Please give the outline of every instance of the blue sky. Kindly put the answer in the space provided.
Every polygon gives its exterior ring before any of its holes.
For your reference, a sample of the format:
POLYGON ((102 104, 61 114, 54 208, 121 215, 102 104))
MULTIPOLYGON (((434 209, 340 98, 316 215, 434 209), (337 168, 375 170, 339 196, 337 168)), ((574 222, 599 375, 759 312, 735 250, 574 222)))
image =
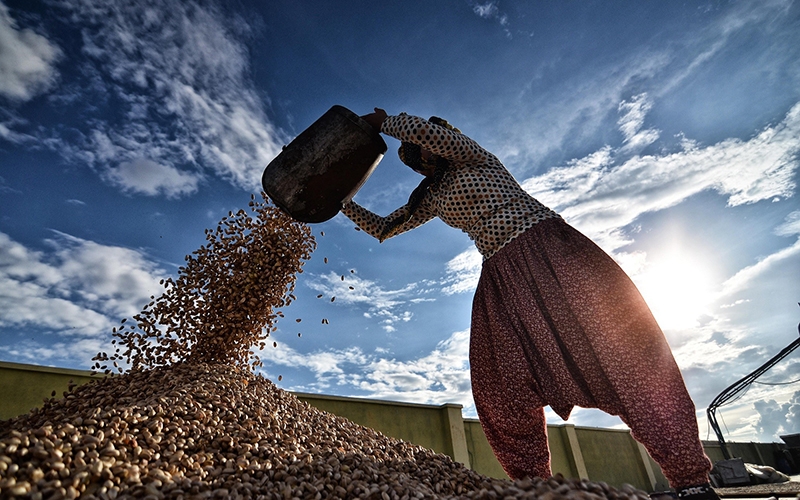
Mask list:
MULTIPOLYGON (((696 403, 701 437, 711 437, 703 412, 714 396, 798 338, 800 291, 800 2, 787 0, 668 2, 529 2, 454 0, 435 2, 217 2, 76 0, 60 2, 0 0, 0 360, 87 369, 92 355, 108 346, 112 326, 141 310, 164 277, 175 275, 185 256, 203 245, 204 233, 231 210, 243 209, 260 186, 260 174, 279 149, 336 103, 363 115, 379 105, 390 113, 443 116, 500 158, 526 189, 607 250, 634 279, 662 325, 696 403)), ((466 416, 474 416, 467 356, 470 305, 481 261, 466 235, 436 221, 379 245, 341 215, 313 227, 319 246, 297 282, 297 297, 273 337, 279 344, 262 352, 265 375, 288 390, 438 404, 461 403, 466 416)), ((728 440, 779 440, 778 434, 800 432, 800 384, 800 353, 796 352, 761 378, 740 400, 720 411, 728 440)), ((388 137, 389 152, 355 199, 380 215, 401 206, 420 179, 395 158, 397 142, 388 137)), ((578 425, 617 427, 620 420, 593 410, 576 409, 569 421, 578 425)))

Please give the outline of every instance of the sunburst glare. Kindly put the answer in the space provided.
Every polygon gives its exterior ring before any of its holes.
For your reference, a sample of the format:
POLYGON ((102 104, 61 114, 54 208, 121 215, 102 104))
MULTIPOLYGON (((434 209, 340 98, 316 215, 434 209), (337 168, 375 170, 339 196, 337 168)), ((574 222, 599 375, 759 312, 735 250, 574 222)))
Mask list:
POLYGON ((690 255, 677 251, 655 259, 646 265, 642 273, 634 280, 663 330, 681 330, 697 326, 699 319, 706 313, 713 298, 713 272, 709 265, 690 255))

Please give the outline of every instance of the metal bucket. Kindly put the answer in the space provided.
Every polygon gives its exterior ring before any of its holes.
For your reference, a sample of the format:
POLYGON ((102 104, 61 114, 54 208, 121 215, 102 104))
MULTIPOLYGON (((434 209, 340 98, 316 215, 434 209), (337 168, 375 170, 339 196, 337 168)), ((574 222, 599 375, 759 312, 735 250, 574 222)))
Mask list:
POLYGON ((370 175, 382 158, 387 149, 387 145, 376 130, 353 112, 341 106, 335 105, 287 145, 278 156, 267 165, 262 176, 262 185, 269 198, 280 208, 297 220, 309 223, 323 222, 335 216, 339 211, 343 202, 353 197, 370 175))

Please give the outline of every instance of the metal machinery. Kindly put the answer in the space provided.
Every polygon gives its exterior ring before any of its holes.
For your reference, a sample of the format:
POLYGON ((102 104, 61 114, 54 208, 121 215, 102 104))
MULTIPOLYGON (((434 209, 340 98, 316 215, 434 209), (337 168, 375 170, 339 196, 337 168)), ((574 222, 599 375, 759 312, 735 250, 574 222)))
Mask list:
MULTIPOLYGON (((716 410, 720 407, 730 403, 736 399, 738 395, 744 391, 762 375, 772 367, 783 359, 800 346, 800 338, 798 338, 761 366, 746 376, 742 378, 721 392, 710 404, 707 409, 707 414, 709 422, 715 433, 719 442, 725 460, 717 463, 716 467, 724 467, 738 468, 738 464, 731 463, 735 461, 741 462, 741 459, 736 459, 732 458, 726 445, 724 437, 716 417, 716 410)), ((797 330, 800 332, 800 323, 797 330)))

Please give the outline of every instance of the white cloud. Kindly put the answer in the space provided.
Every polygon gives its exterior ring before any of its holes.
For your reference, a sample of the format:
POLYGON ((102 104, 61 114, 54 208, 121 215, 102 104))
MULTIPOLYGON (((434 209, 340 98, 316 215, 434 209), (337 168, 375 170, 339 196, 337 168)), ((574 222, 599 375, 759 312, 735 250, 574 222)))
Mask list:
POLYGON ((196 172, 184 172, 170 165, 162 165, 144 158, 138 158, 133 160, 120 163, 117 167, 111 167, 104 176, 114 184, 120 185, 123 189, 151 196, 162 194, 169 198, 173 198, 196 192, 200 178, 196 172))
POLYGON ((800 391, 795 392, 790 400, 784 403, 779 403, 774 400, 765 400, 754 402, 754 408, 758 414, 758 419, 755 427, 765 440, 772 441, 778 441, 780 435, 792 434, 800 431, 800 391))
POLYGON ((458 255, 449 261, 446 266, 446 276, 443 282, 446 286, 441 291, 449 296, 451 294, 473 292, 476 288, 479 280, 483 258, 476 248, 472 247, 458 255))
POLYGON ((489 1, 484 3, 474 3, 472 7, 473 12, 478 16, 484 19, 491 20, 496 20, 501 27, 502 27, 507 38, 512 38, 512 34, 508 28, 509 22, 508 14, 501 12, 496 1, 489 1))
POLYGON ((676 339, 682 332, 670 332, 669 339, 675 358, 682 370, 695 369, 709 370, 714 369, 718 371, 721 366, 731 367, 741 363, 741 356, 749 354, 752 356, 752 346, 741 346, 731 342, 728 338, 718 338, 709 332, 713 332, 713 328, 690 328, 688 333, 684 339, 676 339))
POLYGON ((505 119, 503 142, 492 151, 513 169, 517 165, 525 169, 541 163, 541 159, 556 150, 567 147, 582 147, 582 141, 593 140, 598 129, 605 126, 609 114, 617 110, 633 82, 648 81, 659 75, 670 64, 671 55, 660 50, 633 55, 613 66, 593 68, 591 75, 582 75, 579 79, 563 81, 558 87, 557 94, 547 93, 530 94, 533 83, 521 93, 518 114, 511 111, 505 119))
MULTIPOLYGON (((0 119, 5 121, 0 122, 0 138, 14 144, 33 144, 37 142, 37 138, 27 133, 19 132, 17 128, 27 126, 27 121, 17 116, 11 111, 0 108, 0 119)), ((0 68, 0 75, 2 71, 0 68)))
POLYGON ((467 406, 472 404, 468 363, 469 331, 454 332, 450 337, 439 343, 433 351, 425 356, 415 360, 403 361, 382 358, 371 362, 366 368, 366 372, 358 388, 369 392, 372 396, 385 399, 403 399, 423 403, 440 402, 444 401, 458 403, 467 406))
POLYGON ((119 319, 138 313, 151 295, 161 291, 158 281, 165 273, 138 251, 120 247, 108 246, 58 233, 48 243, 52 250, 48 252, 31 250, 0 232, 0 327, 26 326, 39 328, 65 334, 84 336, 92 336, 109 331, 119 319))
POLYGON ((608 146, 582 159, 573 161, 564 167, 555 168, 543 175, 525 180, 522 184, 525 189, 557 210, 566 218, 609 251, 613 251, 627 244, 628 240, 619 230, 634 221, 640 214, 669 208, 697 193, 711 189, 728 196, 728 204, 733 206, 793 195, 795 187, 792 179, 798 164, 797 155, 800 150, 800 106, 798 102, 780 124, 767 127, 748 140, 728 139, 706 147, 696 147, 670 154, 635 156, 618 165, 614 164, 615 150, 608 146))
POLYGON ((112 323, 106 316, 93 310, 76 304, 70 300, 49 295, 47 289, 37 284, 17 281, 3 276, 0 280, 0 321, 0 327, 32 325, 46 329, 87 334, 94 334, 106 330, 110 330, 112 323))
MULTIPOLYGON (((243 189, 259 189, 262 169, 278 154, 288 137, 267 118, 264 97, 251 80, 248 50, 242 41, 250 28, 244 19, 228 19, 223 11, 213 5, 182 2, 106 2, 98 0, 75 0, 63 5, 72 12, 69 19, 82 36, 84 59, 75 61, 83 76, 83 81, 65 87, 57 98, 69 102, 115 99, 112 115, 91 115, 80 134, 60 135, 58 131, 48 132, 55 135, 34 139, 73 161, 90 165, 106 180, 128 191, 153 196, 177 197, 195 192, 199 181, 208 175, 215 175, 243 189)), ((0 124, 0 136, 18 143, 30 140, 18 122, 7 120, 0 124)))
POLYGON ((7 195, 10 194, 24 194, 19 190, 15 189, 11 187, 6 184, 6 180, 1 176, 0 177, 0 193, 3 193, 7 195))
POLYGON ((660 134, 658 130, 651 129, 641 130, 646 115, 652 107, 652 102, 648 97, 646 92, 633 97, 630 101, 622 101, 619 105, 618 109, 621 115, 617 123, 624 137, 622 151, 627 152, 637 151, 654 142, 659 138, 660 134))
POLYGON ((330 387, 331 383, 345 376, 345 365, 362 366, 368 363, 368 358, 359 347, 354 347, 343 350, 334 350, 318 351, 306 354, 299 353, 287 345, 279 343, 278 347, 269 347, 257 352, 265 365, 280 366, 295 368, 301 367, 309 370, 316 376, 316 381, 312 388, 318 390, 330 387))
POLYGON ((694 56, 685 67, 665 79, 658 93, 663 95, 669 92, 679 85, 697 70, 710 61, 744 30, 757 25, 762 31, 761 35, 769 39, 771 27, 775 18, 785 16, 792 6, 791 0, 769 0, 761 2, 740 2, 732 4, 730 10, 716 23, 706 30, 698 33, 695 38, 687 40, 686 47, 701 47, 702 51, 694 56))
POLYGON ((324 299, 335 298, 336 304, 363 305, 367 308, 364 314, 378 319, 385 331, 390 332, 395 331, 395 325, 399 322, 408 322, 413 315, 409 310, 397 312, 398 308, 419 299, 421 293, 417 284, 413 283, 396 290, 387 290, 372 281, 363 279, 352 273, 339 275, 333 272, 323 275, 319 275, 308 281, 307 285, 312 289, 322 294, 324 299))
POLYGON ((477 4, 473 5, 473 12, 480 17, 484 18, 489 19, 497 15, 498 11, 498 8, 495 2, 490 1, 483 4, 477 4))
POLYGON ((786 217, 786 221, 775 229, 775 234, 782 236, 789 236, 797 234, 800 234, 800 210, 792 212, 786 217))
POLYGON ((617 123, 624 136, 624 142, 629 142, 642 127, 646 114, 652 107, 652 102, 648 99, 646 94, 644 93, 633 97, 630 101, 621 101, 617 109, 621 115, 617 123))
POLYGON ((779 250, 761 259, 756 263, 742 269, 725 281, 722 285, 721 296, 729 296, 746 289, 751 282, 781 263, 789 259, 797 258, 800 254, 800 238, 793 245, 779 250))
MULTIPOLYGON (((629 53, 610 64, 587 66, 585 72, 562 82, 553 90, 540 92, 539 80, 547 78, 550 68, 544 65, 520 92, 515 111, 507 112, 493 127, 503 126, 503 136, 491 150, 505 161, 515 174, 519 171, 530 172, 531 167, 546 168, 541 162, 548 154, 568 148, 583 148, 585 141, 594 140, 608 125, 608 118, 633 89, 640 89, 645 81, 650 96, 657 100, 668 95, 715 60, 716 56, 746 36, 759 36, 763 39, 775 38, 775 47, 782 47, 782 37, 773 31, 786 25, 776 19, 786 19, 792 5, 791 0, 771 0, 762 2, 739 2, 731 5, 723 15, 700 30, 685 34, 677 43, 643 44, 640 50, 629 53)), ((756 70, 770 75, 786 73, 788 67, 792 76, 797 76, 792 51, 774 49, 773 56, 752 62, 756 70)), ((654 140, 657 130, 646 130, 641 139, 654 140)))
POLYGON ((335 384, 337 393, 348 392, 357 392, 373 398, 431 404, 444 402, 457 403, 467 407, 472 405, 468 359, 469 331, 461 331, 440 342, 434 350, 421 358, 402 361, 386 357, 384 351, 366 355, 358 348, 322 351, 306 354, 302 354, 282 344, 277 348, 268 348, 259 353, 268 371, 278 374, 281 367, 294 368, 302 367, 311 370, 315 376, 315 383, 310 386, 290 388, 293 390, 323 392, 335 384))
MULTIPOLYGON (((0 2, 0 76, 0 95, 15 101, 26 101, 51 88, 57 78, 57 72, 54 66, 61 54, 61 50, 46 38, 30 29, 19 29, 15 21, 11 16, 7 6, 0 2)), ((0 129, 1 136, 6 135, 0 129)))
POLYGON ((47 344, 32 340, 23 340, 12 345, 0 345, 0 353, 4 354, 7 359, 47 366, 57 366, 67 358, 73 364, 88 370, 94 364, 91 360, 97 353, 108 349, 108 344, 104 339, 94 338, 70 338, 68 342, 55 341, 47 344))

